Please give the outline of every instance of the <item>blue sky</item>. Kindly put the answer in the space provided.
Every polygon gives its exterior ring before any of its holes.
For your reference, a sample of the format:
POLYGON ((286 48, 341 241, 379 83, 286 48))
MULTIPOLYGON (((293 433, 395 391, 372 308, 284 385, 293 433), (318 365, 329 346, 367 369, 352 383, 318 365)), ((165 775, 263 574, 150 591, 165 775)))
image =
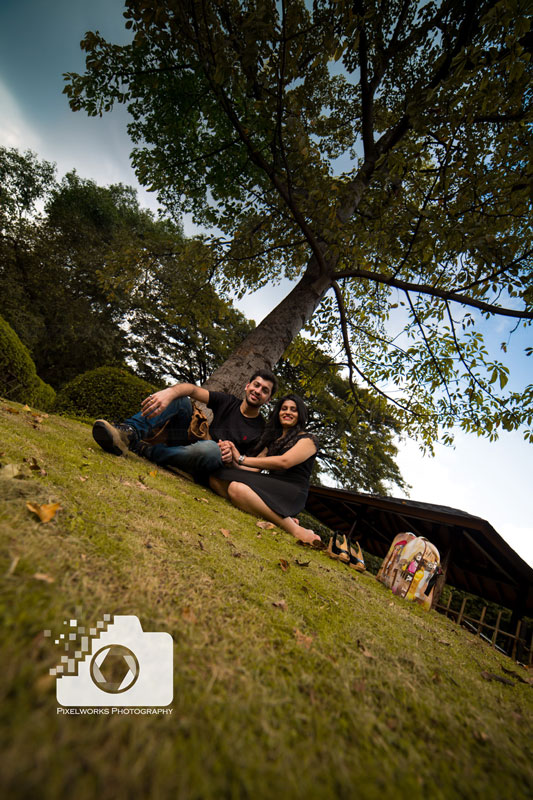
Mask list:
MULTIPOLYGON (((91 178, 103 185, 120 182, 137 187, 141 203, 155 210, 157 205, 154 197, 139 186, 129 162, 130 143, 126 133, 127 113, 121 108, 101 118, 89 118, 83 112, 71 113, 64 95, 62 73, 83 70, 84 58, 78 44, 87 30, 97 30, 114 42, 124 42, 127 36, 122 20, 123 2, 117 0, 2 0, 0 7, 0 145, 34 150, 40 158, 56 162, 59 177, 74 167, 83 178, 91 178)), ((413 487, 410 493, 411 499, 450 506, 487 519, 521 556, 533 566, 533 518, 531 496, 533 468, 533 446, 525 443, 520 432, 504 435, 495 443, 458 432, 455 449, 436 446, 436 458, 422 457, 415 442, 400 444, 399 464, 405 478, 413 487)), ((243 299, 238 305, 250 317, 259 322, 281 297, 284 290, 283 285, 268 288, 243 299)), ((519 375, 523 383, 533 379, 533 359, 514 359, 513 383, 519 375)), ((518 334, 520 347, 533 344, 532 328, 518 334)), ((507 337, 498 322, 491 337, 498 344, 507 337)), ((194 230, 186 219, 185 230, 190 233, 194 230)))

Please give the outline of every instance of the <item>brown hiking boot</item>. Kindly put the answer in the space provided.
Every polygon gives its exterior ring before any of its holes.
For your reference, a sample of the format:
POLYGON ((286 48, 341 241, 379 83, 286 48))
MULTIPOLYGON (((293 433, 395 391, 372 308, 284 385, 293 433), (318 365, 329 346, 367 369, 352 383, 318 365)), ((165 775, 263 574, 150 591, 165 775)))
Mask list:
POLYGON ((126 456, 130 448, 137 440, 137 435, 135 430, 131 426, 119 423, 112 424, 102 419, 95 421, 92 431, 94 440, 99 444, 102 449, 118 456, 126 456))

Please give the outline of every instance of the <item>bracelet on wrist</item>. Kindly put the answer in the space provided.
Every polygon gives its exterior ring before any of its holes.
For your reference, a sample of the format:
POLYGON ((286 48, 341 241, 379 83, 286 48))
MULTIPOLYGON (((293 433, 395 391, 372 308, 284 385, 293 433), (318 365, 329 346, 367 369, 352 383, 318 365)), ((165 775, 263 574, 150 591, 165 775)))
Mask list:
POLYGON ((245 457, 244 455, 240 455, 238 459, 238 463, 239 465, 243 465, 245 457))

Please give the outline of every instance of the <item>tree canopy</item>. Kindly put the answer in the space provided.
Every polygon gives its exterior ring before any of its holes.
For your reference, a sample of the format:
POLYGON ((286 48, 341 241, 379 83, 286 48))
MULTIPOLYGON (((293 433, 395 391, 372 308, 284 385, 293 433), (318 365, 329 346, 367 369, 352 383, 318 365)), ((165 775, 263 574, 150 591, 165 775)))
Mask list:
POLYGON ((506 392, 507 368, 483 343, 483 329, 496 317, 522 326, 533 318, 532 236, 531 99, 531 0, 313 0, 179 0, 126 0, 125 19, 133 40, 124 46, 108 43, 97 33, 87 33, 81 45, 87 54, 85 75, 68 74, 66 90, 72 109, 101 115, 117 102, 126 103, 131 116, 132 158, 140 181, 155 191, 171 212, 192 211, 197 222, 216 227, 211 258, 221 286, 242 293, 287 276, 296 282, 277 308, 258 325, 210 380, 222 389, 240 386, 258 359, 273 367, 303 326, 332 352, 344 351, 337 361, 349 370, 353 408, 360 402, 356 381, 380 394, 394 383, 390 397, 411 432, 430 444, 438 430, 460 424, 465 430, 494 435, 500 428, 513 429, 532 422, 533 386, 506 392))
POLYGON ((127 361, 142 377, 161 384, 168 378, 202 383, 244 337, 251 326, 244 316, 215 292, 203 257, 203 270, 190 269, 201 243, 187 241, 179 226, 167 220, 156 220, 150 211, 140 208, 134 189, 120 184, 102 187, 71 172, 57 182, 54 165, 40 160, 33 154, 0 147, 0 170, 2 199, 0 223, 0 292, 2 313, 31 352, 38 374, 57 388, 80 373, 105 365, 121 366, 127 361))

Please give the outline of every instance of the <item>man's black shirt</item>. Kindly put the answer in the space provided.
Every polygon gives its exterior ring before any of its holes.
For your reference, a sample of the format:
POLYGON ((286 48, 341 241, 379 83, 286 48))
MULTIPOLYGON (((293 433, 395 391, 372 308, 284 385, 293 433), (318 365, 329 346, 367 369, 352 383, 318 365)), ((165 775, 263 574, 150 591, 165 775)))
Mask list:
POLYGON ((231 440, 242 454, 246 454, 258 441, 264 429, 265 421, 261 414, 254 418, 245 417, 240 410, 242 400, 232 395, 215 391, 209 391, 209 399, 207 406, 213 410, 213 418, 209 430, 211 438, 216 442, 220 440, 231 440))

